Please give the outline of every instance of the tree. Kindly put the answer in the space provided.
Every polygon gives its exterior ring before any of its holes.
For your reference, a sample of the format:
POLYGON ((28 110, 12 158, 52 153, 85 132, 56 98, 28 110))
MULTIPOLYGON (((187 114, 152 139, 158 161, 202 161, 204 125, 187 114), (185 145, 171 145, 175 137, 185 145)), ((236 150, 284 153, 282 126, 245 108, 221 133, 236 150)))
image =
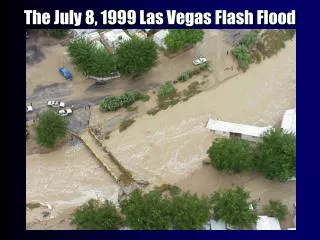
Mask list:
POLYGON ((109 54, 105 48, 98 47, 91 41, 88 38, 80 36, 72 40, 68 46, 68 51, 71 58, 72 62, 76 67, 78 71, 79 71, 85 75, 92 75, 98 77, 105 77, 112 73, 116 71, 116 66, 114 58, 109 54))
POLYGON ((229 172, 233 172, 238 173, 244 170, 251 169, 255 166, 254 165, 252 154, 252 149, 250 145, 247 141, 240 139, 228 139, 222 138, 213 142, 211 147, 207 151, 212 164, 216 169, 221 170, 225 170, 229 172))
POLYGON ((218 191, 213 194, 211 199, 213 206, 213 218, 216 220, 223 220, 226 224, 230 224, 233 227, 240 229, 252 228, 256 224, 258 217, 255 211, 250 209, 250 205, 254 203, 250 199, 250 193, 246 191, 242 188, 238 187, 235 189, 229 189, 222 191, 218 191))
POLYGON ((166 36, 165 41, 168 51, 175 52, 185 48, 193 45, 202 40, 204 36, 204 32, 203 30, 193 29, 183 29, 179 30, 169 30, 169 34, 166 36))
POLYGON ((42 114, 41 113, 38 123, 36 127, 37 135, 39 144, 40 144, 47 147, 51 147, 55 144, 57 139, 60 137, 64 137, 66 134, 67 128, 67 124, 65 120, 60 116, 56 113, 52 111, 48 111, 42 114))
POLYGON ((199 198, 196 194, 192 194, 188 193, 182 193, 173 195, 171 201, 171 211, 172 217, 173 229, 180 230, 199 230, 203 229, 203 225, 210 219, 210 212, 211 206, 207 198, 199 198))
POLYGON ((258 169, 264 174, 266 178, 272 179, 276 179, 282 181, 286 181, 291 177, 295 176, 296 172, 296 139, 295 134, 287 133, 280 129, 271 129, 265 133, 262 139, 262 142, 257 145, 256 154, 256 164, 258 169))
POLYGON ((95 199, 91 199, 80 207, 73 213, 72 218, 72 224, 76 225, 78 230, 114 230, 118 229, 121 225, 122 221, 121 217, 117 213, 115 206, 111 202, 107 201, 103 203, 95 199))
POLYGON ((264 206, 263 211, 264 214, 270 217, 274 217, 280 220, 281 221, 285 220, 286 215, 288 214, 288 210, 287 206, 279 201, 275 200, 270 200, 268 204, 269 205, 264 206))
POLYGON ((189 193, 184 193, 176 187, 172 187, 169 191, 165 191, 155 190, 144 194, 140 191, 136 191, 131 194, 130 198, 121 202, 122 213, 126 215, 126 224, 136 230, 161 230, 172 229, 176 230, 191 229, 202 229, 204 224, 209 220, 211 205, 207 198, 200 198, 189 193))
POLYGON ((123 201, 120 204, 122 212, 126 217, 125 223, 130 227, 135 230, 165 230, 170 228, 171 226, 170 210, 169 205, 169 200, 162 197, 161 192, 157 191, 152 191, 148 193, 144 194, 140 191, 134 191, 130 196, 130 198, 123 201))
POLYGON ((129 41, 125 41, 120 44, 116 51, 117 62, 119 71, 124 74, 128 75, 133 74, 140 74, 149 70, 155 63, 157 59, 157 51, 155 43, 149 39, 141 39, 134 37, 129 41))

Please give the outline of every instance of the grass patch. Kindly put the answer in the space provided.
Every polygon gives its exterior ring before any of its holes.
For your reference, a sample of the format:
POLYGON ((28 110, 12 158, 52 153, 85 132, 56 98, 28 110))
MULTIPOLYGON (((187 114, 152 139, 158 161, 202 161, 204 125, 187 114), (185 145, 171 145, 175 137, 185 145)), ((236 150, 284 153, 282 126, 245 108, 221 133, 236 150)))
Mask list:
POLYGON ((41 204, 39 203, 27 203, 26 205, 30 210, 41 207, 41 204))
POLYGON ((124 120, 120 123, 119 130, 121 132, 125 130, 135 122, 135 120, 133 119, 127 119, 125 120, 124 120))

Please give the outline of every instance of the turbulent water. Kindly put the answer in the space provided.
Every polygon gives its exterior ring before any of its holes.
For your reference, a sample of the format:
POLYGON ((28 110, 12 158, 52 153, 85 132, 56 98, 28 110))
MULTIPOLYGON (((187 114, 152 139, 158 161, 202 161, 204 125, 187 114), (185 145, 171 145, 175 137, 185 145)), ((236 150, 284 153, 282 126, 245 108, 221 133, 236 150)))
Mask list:
POLYGON ((27 156, 26 185, 27 192, 26 193, 27 202, 34 201, 38 201, 44 203, 49 203, 54 209, 57 215, 63 210, 80 205, 91 198, 95 198, 108 199, 113 201, 117 201, 119 187, 98 163, 89 153, 82 143, 77 143, 73 146, 68 144, 61 149, 51 153, 45 154, 35 154, 27 156))
POLYGON ((263 126, 278 124, 281 120, 285 110, 295 106, 296 72, 296 44, 295 39, 287 43, 287 47, 282 50, 275 56, 270 59, 264 60, 261 64, 252 66, 248 71, 221 84, 218 88, 209 90, 173 107, 161 112, 154 116, 145 116, 139 119, 124 132, 112 134, 110 140, 106 141, 107 146, 120 161, 137 176, 148 180, 155 185, 166 183, 174 183, 181 179, 202 166, 202 159, 206 156, 206 152, 212 140, 212 135, 205 127, 207 120, 211 117, 233 122, 263 126))

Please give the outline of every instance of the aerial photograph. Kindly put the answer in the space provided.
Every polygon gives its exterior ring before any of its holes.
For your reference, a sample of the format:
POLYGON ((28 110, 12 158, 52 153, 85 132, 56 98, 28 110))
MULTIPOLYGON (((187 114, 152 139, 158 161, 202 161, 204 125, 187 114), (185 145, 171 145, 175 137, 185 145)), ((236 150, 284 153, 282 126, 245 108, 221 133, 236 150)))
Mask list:
POLYGON ((296 230, 296 30, 285 29, 68 29, 26 29, 26 230, 296 230))

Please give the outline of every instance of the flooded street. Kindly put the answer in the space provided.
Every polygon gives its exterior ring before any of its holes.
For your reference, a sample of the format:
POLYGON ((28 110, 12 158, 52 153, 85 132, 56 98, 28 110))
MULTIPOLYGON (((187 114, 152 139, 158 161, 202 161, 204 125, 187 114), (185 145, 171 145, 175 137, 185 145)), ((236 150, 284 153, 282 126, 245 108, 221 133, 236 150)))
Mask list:
POLYGON ((281 120, 285 110, 295 107, 296 93, 296 44, 295 39, 286 43, 287 47, 283 49, 274 57, 264 60, 261 64, 252 66, 248 71, 229 80, 217 87, 201 93, 186 102, 180 103, 154 116, 146 116, 136 119, 135 123, 122 133, 114 132, 109 140, 105 142, 110 150, 127 169, 140 178, 146 179, 156 186, 165 183, 175 183, 201 167, 203 158, 206 157, 206 152, 212 141, 213 135, 204 127, 210 117, 217 118, 226 121, 262 126, 278 124, 281 120))
MULTIPOLYGON (((55 216, 57 216, 65 210, 81 205, 90 198, 108 199, 115 202, 117 201, 119 187, 98 163, 89 153, 82 143, 78 142, 73 146, 68 144, 56 151, 46 154, 37 154, 27 155, 26 164, 26 198, 27 202, 31 201, 36 202, 47 203, 51 205, 54 209, 55 216)), ((33 220, 31 215, 28 216, 27 211, 27 222, 33 220)))

